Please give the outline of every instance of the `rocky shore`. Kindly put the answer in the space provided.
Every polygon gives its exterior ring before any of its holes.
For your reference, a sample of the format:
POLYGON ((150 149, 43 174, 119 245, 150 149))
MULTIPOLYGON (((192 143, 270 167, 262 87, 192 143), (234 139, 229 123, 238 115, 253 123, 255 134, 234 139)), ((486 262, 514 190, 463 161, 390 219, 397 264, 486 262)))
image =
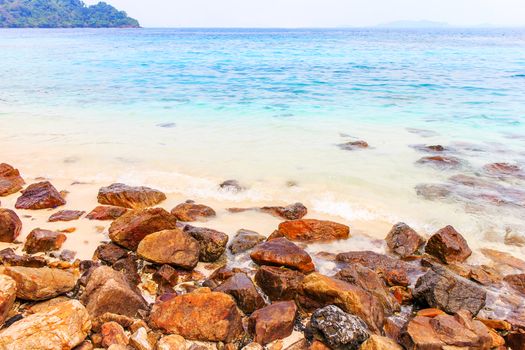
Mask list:
MULTIPOLYGON (((486 258, 487 264, 472 264, 469 243, 453 226, 445 226, 427 237, 403 223, 396 224, 385 235, 387 254, 364 250, 310 252, 308 246, 324 242, 344 242, 351 238, 351 227, 340 223, 312 218, 302 203, 279 206, 229 208, 229 213, 258 212, 280 220, 273 233, 240 229, 233 238, 205 223, 218 214, 213 207, 189 200, 170 208, 163 208, 167 195, 149 187, 112 184, 92 194, 100 204, 89 212, 69 207, 68 194, 44 179, 27 184, 17 169, 7 164, 0 164, 0 197, 17 198, 12 209, 0 202, 0 241, 11 245, 0 252, 0 349, 75 349, 198 350, 202 349, 341 350, 386 350, 525 349, 525 261, 504 252, 488 249, 481 252, 486 258), (100 243, 89 260, 77 259, 75 251, 63 247, 72 235, 90 234, 76 231, 75 224, 84 220, 110 223, 105 241, 100 243), (70 228, 57 231, 26 226, 34 211, 49 211, 49 222, 67 222, 70 228), (29 232, 23 241, 19 241, 22 230, 29 232)), ((217 187, 234 192, 242 192, 246 188, 230 179, 217 187)), ((239 228, 248 223, 239 222, 239 228)))

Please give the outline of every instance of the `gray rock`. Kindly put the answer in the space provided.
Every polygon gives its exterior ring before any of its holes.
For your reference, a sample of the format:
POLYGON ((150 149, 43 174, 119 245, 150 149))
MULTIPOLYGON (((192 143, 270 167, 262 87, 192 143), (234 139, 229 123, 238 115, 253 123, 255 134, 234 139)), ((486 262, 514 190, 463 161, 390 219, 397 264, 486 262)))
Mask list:
POLYGON ((228 240, 228 236, 226 234, 212 229, 200 227, 195 227, 190 225, 186 225, 183 230, 185 232, 191 235, 195 239, 199 242, 200 248, 199 260, 203 262, 213 262, 219 259, 221 255, 225 252, 228 240))
POLYGON ((232 254, 236 254, 244 252, 252 248, 259 243, 265 240, 266 237, 256 232, 249 230, 244 229, 240 229, 236 234, 229 248, 232 254))

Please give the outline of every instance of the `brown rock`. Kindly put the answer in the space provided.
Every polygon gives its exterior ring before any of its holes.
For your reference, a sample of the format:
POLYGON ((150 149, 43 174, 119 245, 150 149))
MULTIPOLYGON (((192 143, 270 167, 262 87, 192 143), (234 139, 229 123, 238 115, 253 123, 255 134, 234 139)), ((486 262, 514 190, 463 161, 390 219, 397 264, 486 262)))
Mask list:
POLYGON ((265 345, 275 340, 285 338, 291 335, 297 311, 297 307, 293 301, 283 301, 281 302, 277 302, 256 311, 250 316, 248 323, 248 328, 250 332, 254 336, 254 340, 261 345, 265 345))
POLYGON ((113 322, 107 322, 102 325, 100 332, 102 336, 102 345, 105 349, 114 344, 127 345, 129 344, 129 340, 122 326, 116 322, 112 321, 113 322))
POLYGON ((186 340, 182 337, 178 335, 169 335, 162 337, 157 344, 157 350, 188 350, 188 348, 186 344, 186 340))
POLYGON ((56 208, 67 203, 63 197, 49 181, 45 181, 29 185, 26 189, 22 191, 22 195, 16 200, 15 208, 20 209, 30 209, 35 210, 39 209, 56 208))
POLYGON ((349 227, 345 225, 329 221, 325 221, 312 219, 303 219, 301 220, 295 220, 282 222, 279 226, 278 230, 280 234, 290 240, 295 241, 313 242, 316 241, 328 241, 340 239, 345 239, 349 237, 349 227))
POLYGON ((199 242, 188 234, 178 229, 166 230, 153 233, 143 238, 137 249, 137 253, 140 257, 158 264, 170 264, 188 269, 192 269, 197 265, 200 252, 199 242))
POLYGON ((50 231, 37 228, 31 231, 27 237, 23 250, 29 254, 33 254, 39 252, 45 252, 59 250, 64 242, 66 241, 67 237, 65 234, 58 232, 50 231))
POLYGON ((9 350, 36 349, 43 350, 58 350, 71 349, 80 344, 87 336, 91 328, 91 324, 88 313, 81 303, 76 300, 70 300, 55 305, 44 311, 30 315, 16 322, 9 327, 0 331, 0 349, 9 350))
POLYGON ((8 314, 12 307, 16 298, 16 281, 10 277, 6 275, 0 274, 0 328, 3 325, 8 315, 8 314))
POLYGON ((94 254, 94 260, 99 259, 111 265, 115 263, 119 260, 126 257, 129 254, 126 250, 112 243, 104 243, 97 247, 94 254))
POLYGON ((76 286, 77 279, 73 273, 64 270, 44 267, 40 268, 34 268, 15 266, 5 268, 3 273, 9 276, 15 280, 17 285, 17 297, 26 300, 44 300, 52 298, 72 290, 76 286))
POLYGON ((84 213, 85 215, 85 211, 67 210, 62 210, 50 216, 48 220, 49 222, 66 221, 71 221, 79 219, 84 213))
POLYGON ((405 257, 413 255, 418 252, 419 248, 425 243, 425 240, 414 230, 404 223, 398 223, 393 226, 386 238, 387 244, 391 251, 402 257, 405 257))
POLYGON ((294 300, 297 293, 301 286, 304 276, 301 272, 280 267, 268 266, 261 266, 258 270, 255 276, 255 280, 257 284, 265 293, 273 301, 294 300))
POLYGON ((371 335, 369 339, 364 342, 358 350, 402 350, 404 349, 393 340, 389 338, 377 335, 371 335))
POLYGON ((86 217, 87 219, 92 220, 114 220, 125 214, 129 210, 123 207, 111 206, 98 206, 92 210, 86 217))
POLYGON ((486 164, 483 168, 486 172, 492 175, 503 176, 518 176, 523 175, 522 169, 518 165, 502 162, 497 163, 486 164))
POLYGON ((352 141, 344 143, 337 145, 343 150, 347 150, 351 151, 352 150, 365 149, 369 147, 369 145, 366 141, 362 140, 358 140, 356 141, 352 141))
POLYGON ((11 194, 15 193, 22 189, 22 187, 25 183, 18 170, 9 165, 5 163, 0 163, 0 196, 7 196, 11 194))
POLYGON ((320 341, 316 340, 314 340, 308 349, 309 350, 330 350, 332 349, 320 341))
POLYGON ((138 272, 137 260, 135 255, 130 254, 114 263, 112 267, 115 270, 123 273, 127 281, 132 285, 137 285, 141 282, 141 278, 138 272))
POLYGON ((325 276, 318 273, 313 273, 306 276, 302 285, 302 292, 305 298, 314 301, 318 307, 333 305, 337 306, 346 312, 360 317, 368 326, 374 332, 379 332, 382 328, 384 321, 384 312, 383 307, 378 299, 372 294, 359 287, 350 284, 343 281, 325 276))
POLYGON ((479 249, 484 255, 498 264, 503 264, 520 270, 525 271, 525 261, 515 257, 509 253, 501 252, 496 250, 485 248, 479 249))
POLYGON ((130 342, 134 349, 141 350, 153 350, 153 348, 148 338, 148 334, 146 328, 142 327, 141 327, 131 335, 130 340, 130 342))
POLYGON ((260 244, 255 247, 250 256, 254 262, 260 265, 283 266, 298 270, 306 273, 314 271, 315 267, 309 254, 299 247, 285 238, 278 238, 260 244))
POLYGON ((21 231, 22 227, 22 223, 21 221, 15 212, 9 209, 0 208, 0 242, 11 243, 18 237, 21 231))
POLYGON ((38 267, 43 267, 47 265, 47 261, 44 257, 27 255, 20 256, 15 253, 13 249, 7 248, 0 251, 0 263, 10 266, 38 267))
POLYGON ((508 275, 504 277, 504 281, 505 281, 514 289, 523 294, 525 294, 525 274, 515 274, 513 275, 508 275))
POLYGON ((219 231, 207 228, 200 227, 196 227, 189 225, 184 226, 184 231, 190 235, 199 242, 200 247, 200 251, 199 260, 205 262, 213 262, 219 259, 221 255, 225 252, 228 239, 228 235, 219 231))
POLYGON ((472 253, 466 241, 453 227, 449 225, 439 230, 433 235, 431 236, 426 245, 425 252, 436 257, 445 263, 448 264, 456 262, 464 262, 472 253))
POLYGON ((179 335, 189 340, 216 341, 230 342, 238 338, 243 332, 241 317, 236 305, 231 296, 223 293, 215 292, 208 292, 199 290, 195 292, 178 296, 172 295, 164 300, 160 299, 155 303, 151 312, 151 324, 156 327, 166 332, 179 335))
POLYGON ((178 282, 178 271, 169 265, 162 265, 152 276, 153 280, 159 285, 166 284, 171 287, 175 286, 178 282))
POLYGON ((135 187, 119 183, 115 183, 107 187, 102 187, 99 191, 97 198, 100 204, 112 205, 122 207, 133 209, 141 209, 156 205, 166 199, 166 195, 160 191, 146 187, 141 186, 135 187))
POLYGON ((307 208, 301 203, 295 203, 284 207, 280 206, 273 206, 261 207, 260 210, 261 211, 272 215, 286 220, 297 220, 303 218, 307 213, 307 208))
POLYGON ((514 332, 510 333, 505 336, 506 345, 512 350, 525 350, 525 332, 523 332, 517 331, 519 332, 514 332))
POLYGON ((92 342, 88 340, 84 340, 84 341, 80 343, 80 344, 73 348, 73 350, 92 350, 94 349, 93 344, 92 342))
POLYGON ((215 289, 215 291, 229 294, 234 297, 240 309, 244 312, 249 314, 262 307, 265 305, 265 301, 258 292, 250 278, 245 273, 236 273, 215 289))
POLYGON ((242 229, 237 231, 236 235, 233 240, 229 248, 232 254, 236 254, 244 252, 252 248, 258 244, 266 239, 266 237, 255 232, 248 230, 242 229))
POLYGON ((422 164, 429 165, 443 169, 457 168, 460 164, 461 166, 461 161, 457 158, 449 156, 429 156, 427 157, 423 157, 417 161, 418 164, 422 164))
POLYGON ((187 201, 178 205, 173 209, 172 208, 171 214, 175 216, 178 220, 186 222, 200 221, 211 217, 215 217, 216 213, 211 207, 201 204, 197 204, 193 201, 187 201))
POLYGON ((132 250, 136 250, 141 240, 146 236, 152 233, 164 230, 177 229, 176 218, 162 208, 150 208, 152 209, 133 210, 128 212, 114 221, 109 228, 109 237, 116 243, 124 247, 132 250))
POLYGON ((125 316, 134 317, 138 314, 139 310, 147 310, 147 304, 136 288, 130 284, 122 273, 106 266, 102 266, 95 269, 91 274, 88 280, 86 288, 81 297, 82 302, 86 307, 91 317, 96 317, 108 312, 125 316))

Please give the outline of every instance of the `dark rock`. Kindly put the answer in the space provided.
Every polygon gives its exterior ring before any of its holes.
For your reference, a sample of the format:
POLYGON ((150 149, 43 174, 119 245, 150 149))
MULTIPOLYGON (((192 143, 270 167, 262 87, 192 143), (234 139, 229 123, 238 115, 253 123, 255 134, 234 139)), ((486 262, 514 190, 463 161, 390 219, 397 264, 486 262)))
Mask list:
POLYGON ((464 262, 472 253, 466 241, 453 227, 449 225, 437 231, 435 234, 431 236, 426 245, 425 252, 436 257, 445 263, 449 264, 456 262, 464 262))
POLYGON ((107 187, 103 187, 100 189, 97 197, 100 204, 112 205, 122 207, 133 209, 141 209, 156 205, 166 199, 166 195, 160 191, 148 187, 140 186, 134 187, 119 183, 115 183, 107 187))
POLYGON ((273 301, 294 300, 305 276, 300 272, 281 267, 269 266, 261 266, 255 275, 255 280, 257 284, 265 293, 273 301))
POLYGON ((22 187, 25 183, 18 170, 9 165, 5 163, 0 163, 0 196, 7 196, 11 194, 15 193, 22 189, 22 187))
POLYGON ((159 286, 166 285, 170 287, 174 287, 178 282, 179 277, 177 270, 169 265, 162 265, 157 271, 153 273, 152 278, 159 286))
POLYGON ((344 143, 338 145, 339 148, 343 150, 349 150, 349 151, 361 149, 365 149, 369 147, 369 145, 366 141, 362 140, 358 140, 356 141, 352 141, 344 143))
POLYGON ((8 209, 0 208, 0 242, 11 243, 18 237, 21 231, 22 227, 22 223, 17 214, 12 210, 8 209))
POLYGON ((129 210, 123 207, 111 206, 98 206, 92 210, 86 217, 87 219, 92 220, 114 220, 125 214, 129 210))
POLYGON ((205 262, 213 262, 219 259, 221 255, 225 252, 228 240, 228 236, 224 233, 208 228, 196 227, 189 225, 184 226, 184 231, 190 235, 199 242, 200 248, 200 253, 199 260, 205 262))
POLYGON ((258 244, 266 239, 266 237, 255 232, 250 230, 240 229, 236 234, 232 241, 231 246, 230 244, 229 249, 232 254, 236 254, 244 252, 251 249, 258 244))
POLYGON ((350 230, 348 226, 330 221, 326 221, 311 219, 304 219, 300 220, 294 220, 282 222, 279 226, 278 229, 280 235, 285 237, 290 240, 295 241, 313 242, 320 241, 328 241, 348 238, 350 230))
POLYGON ((189 234, 177 228, 175 229, 159 231, 148 235, 141 240, 137 249, 137 254, 144 259, 159 264, 170 264, 187 269, 193 269, 197 264, 199 259, 200 249, 199 242, 189 234))
POLYGON ((54 208, 66 204, 66 202, 61 193, 59 193, 53 185, 47 181, 32 184, 22 191, 22 195, 16 200, 15 208, 20 209, 30 209, 34 210, 41 209, 54 208))
POLYGON ((506 346, 512 350, 525 350, 525 331, 518 331, 516 332, 512 332, 508 334, 505 336, 505 340, 506 346))
POLYGON ((27 255, 20 256, 15 253, 13 249, 7 248, 0 251, 0 261, 3 265, 14 266, 32 267, 34 268, 43 267, 47 265, 47 261, 44 257, 27 255))
POLYGON ((138 268, 137 264, 136 257, 132 255, 128 255, 128 256, 121 259, 115 262, 112 267, 115 270, 123 273, 130 285, 137 285, 141 282, 141 278, 138 272, 138 268))
POLYGON ((249 332, 254 335, 254 340, 261 345, 265 345, 276 340, 285 338, 291 335, 297 311, 297 307, 293 301, 283 301, 281 302, 277 302, 256 311, 249 317, 248 326, 249 332))
POLYGON ((31 231, 27 237, 23 250, 29 254, 33 254, 39 252, 45 252, 59 250, 64 242, 66 241, 67 237, 65 234, 58 232, 50 231, 37 228, 31 231))
POLYGON ((486 300, 486 291, 474 283, 450 272, 442 266, 436 265, 417 281, 414 291, 414 298, 425 301, 429 306, 441 309, 449 313, 455 313, 462 309, 469 311, 472 315, 477 315, 480 309, 484 307, 486 300))
POLYGON ((179 220, 186 222, 201 221, 211 217, 215 217, 216 213, 211 207, 201 204, 197 204, 192 201, 186 201, 185 203, 181 203, 171 210, 171 214, 175 216, 179 220))
POLYGON ((358 350, 361 344, 370 337, 367 325, 359 317, 346 313, 338 307, 333 305, 330 305, 323 308, 316 310, 311 317, 311 325, 315 332, 318 338, 335 350, 358 350))
POLYGON ((226 190, 233 192, 240 192, 245 190, 246 188, 241 185, 237 180, 226 180, 219 185, 220 188, 226 190))
POLYGON ((404 223, 396 223, 392 228, 386 238, 387 244, 391 251, 402 257, 407 257, 413 255, 418 252, 420 247, 425 243, 425 240, 415 231, 410 227, 404 223))
POLYGON ((306 273, 314 271, 315 267, 309 254, 299 247, 285 238, 278 238, 260 244, 256 246, 250 255, 253 261, 259 265, 284 266, 301 271, 306 273))
POLYGON ((307 208, 301 203, 295 203, 285 207, 279 206, 270 207, 270 206, 259 208, 263 212, 268 213, 274 216, 282 218, 286 220, 297 220, 303 218, 307 213, 307 208))
POLYGON ((62 210, 50 216, 48 220, 49 222, 66 221, 71 221, 79 219, 84 213, 85 215, 85 211, 67 210, 62 210))
POLYGON ((265 305, 264 299, 261 297, 251 279, 245 273, 236 273, 228 279, 214 290, 220 292, 232 295, 236 301, 240 309, 247 314, 251 313, 265 305))
POLYGON ((112 243, 106 243, 97 247, 94 254, 94 259, 99 259, 111 265, 117 261, 127 256, 128 252, 124 249, 112 243))

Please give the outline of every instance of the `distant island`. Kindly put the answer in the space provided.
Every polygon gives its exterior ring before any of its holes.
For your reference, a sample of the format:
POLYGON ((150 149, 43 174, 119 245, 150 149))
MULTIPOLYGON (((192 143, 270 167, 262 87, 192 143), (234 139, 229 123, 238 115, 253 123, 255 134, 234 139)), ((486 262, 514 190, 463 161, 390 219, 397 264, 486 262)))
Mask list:
POLYGON ((105 2, 101 2, 95 5, 87 6, 80 0, 0 0, 0 28, 136 28, 140 27, 139 22, 135 19, 128 17, 126 12, 118 10, 105 2))

